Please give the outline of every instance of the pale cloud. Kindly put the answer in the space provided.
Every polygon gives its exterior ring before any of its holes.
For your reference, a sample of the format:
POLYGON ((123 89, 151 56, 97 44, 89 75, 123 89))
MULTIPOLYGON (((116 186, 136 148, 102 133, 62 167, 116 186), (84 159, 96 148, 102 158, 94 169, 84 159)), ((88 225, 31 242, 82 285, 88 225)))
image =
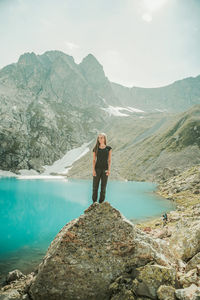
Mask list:
POLYGON ((40 19, 41 25, 43 25, 43 27, 47 29, 51 29, 51 28, 55 27, 53 23, 49 20, 44 18, 40 19))
POLYGON ((165 4, 171 0, 143 0, 140 4, 140 10, 142 18, 145 22, 151 22, 153 18, 153 14, 157 11, 164 7, 165 4))
POLYGON ((114 65, 114 64, 118 63, 121 58, 120 57, 120 53, 118 51, 114 50, 107 50, 105 54, 105 58, 106 56, 107 60, 111 61, 109 62, 114 65))
POLYGON ((148 11, 148 12, 152 12, 156 11, 161 8, 166 4, 168 0, 143 0, 143 5, 144 9, 148 11))
POLYGON ((72 42, 65 41, 64 43, 67 48, 71 50, 77 49, 81 47, 80 46, 72 42))
POLYGON ((124 75, 125 73, 127 76, 127 69, 131 69, 129 63, 124 56, 123 52, 113 49, 108 49, 97 56, 101 64, 103 65, 106 76, 109 74, 109 78, 111 81, 118 82, 127 86, 132 86, 133 84, 132 78, 131 77, 129 81, 124 75))
POLYGON ((46 19, 41 19, 40 21, 43 25, 48 27, 52 25, 52 22, 51 22, 46 19))
POLYGON ((148 13, 146 13, 142 15, 142 19, 147 22, 151 22, 152 20, 152 16, 148 13))

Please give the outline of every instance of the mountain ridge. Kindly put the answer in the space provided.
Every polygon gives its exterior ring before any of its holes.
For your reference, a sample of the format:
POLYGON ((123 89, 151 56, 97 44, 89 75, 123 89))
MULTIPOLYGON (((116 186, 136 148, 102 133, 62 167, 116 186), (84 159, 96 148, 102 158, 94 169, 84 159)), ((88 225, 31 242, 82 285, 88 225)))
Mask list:
POLYGON ((80 146, 85 142, 96 138, 97 132, 106 131, 114 141, 112 129, 115 124, 124 130, 120 141, 126 144, 134 145, 156 131, 170 120, 173 114, 183 111, 200 102, 200 92, 199 83, 194 90, 190 83, 198 83, 199 79, 181 81, 182 91, 180 95, 180 82, 177 90, 171 85, 169 94, 167 89, 158 88, 159 93, 155 95, 155 89, 151 89, 151 93, 147 95, 148 90, 140 88, 122 88, 110 82, 106 76, 102 66, 92 54, 87 55, 80 64, 76 64, 72 56, 67 55, 61 51, 53 50, 37 56, 34 52, 22 54, 19 58, 18 62, 7 66, 0 70, 0 101, 1 105, 0 112, 2 117, 0 125, 0 133, 3 146, 0 150, 0 169, 16 172, 22 169, 36 169, 39 173, 43 171, 42 165, 52 164, 55 160, 61 158, 67 151, 80 146), (128 132, 127 139, 123 136, 128 132))
MULTIPOLYGON (((111 125, 109 124, 103 129, 109 135, 109 144, 111 144, 113 149, 111 172, 110 179, 149 181, 160 181, 162 177, 165 168, 175 169, 178 173, 190 167, 200 163, 200 105, 195 105, 187 111, 176 114, 161 113, 159 114, 149 114, 145 116, 145 124, 142 123, 144 119, 136 119, 136 117, 129 117, 123 123, 119 119, 111 118, 111 125), (123 134, 126 130, 126 135, 123 134), (196 134, 192 135, 193 131, 196 134)), ((79 178, 80 174, 85 178, 90 178, 91 171, 88 165, 88 161, 93 154, 89 152, 78 161, 74 163, 72 169, 69 170, 68 177, 79 178)))

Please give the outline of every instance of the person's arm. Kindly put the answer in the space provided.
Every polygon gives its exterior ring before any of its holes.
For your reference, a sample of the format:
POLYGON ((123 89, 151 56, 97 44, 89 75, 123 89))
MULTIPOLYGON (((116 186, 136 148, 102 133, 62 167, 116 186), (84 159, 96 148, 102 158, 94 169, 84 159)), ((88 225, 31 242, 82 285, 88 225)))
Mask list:
POLYGON ((96 162, 96 154, 97 153, 93 152, 93 176, 96 176, 95 166, 96 162))
POLYGON ((110 175, 111 163, 111 162, 112 148, 111 150, 110 148, 108 159, 108 166, 107 175, 110 175))

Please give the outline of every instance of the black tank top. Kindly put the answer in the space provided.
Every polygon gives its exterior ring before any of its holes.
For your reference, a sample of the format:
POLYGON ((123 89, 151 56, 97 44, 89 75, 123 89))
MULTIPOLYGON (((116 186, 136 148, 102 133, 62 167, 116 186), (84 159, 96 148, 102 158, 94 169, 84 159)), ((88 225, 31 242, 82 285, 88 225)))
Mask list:
MULTIPOLYGON (((98 148, 96 164, 95 165, 95 169, 106 169, 107 171, 108 167, 108 159, 109 151, 113 148, 109 146, 106 146, 106 147, 102 149, 100 148, 98 148)), ((94 153, 94 150, 93 151, 94 153)))

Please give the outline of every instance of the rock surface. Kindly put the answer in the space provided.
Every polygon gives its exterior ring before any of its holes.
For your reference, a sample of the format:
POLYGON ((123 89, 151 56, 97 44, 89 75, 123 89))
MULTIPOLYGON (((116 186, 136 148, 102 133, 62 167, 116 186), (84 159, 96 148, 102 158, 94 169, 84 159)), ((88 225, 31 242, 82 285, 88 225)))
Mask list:
POLYGON ((175 228, 171 238, 170 241, 170 245, 171 249, 173 249, 176 254, 176 256, 180 258, 185 261, 187 261, 197 254, 200 250, 200 218, 194 221, 189 221, 185 218, 179 222, 177 228, 175 228))
MULTIPOLYGON (((198 234, 198 226, 194 227, 200 215, 200 205, 196 205, 186 209, 179 208, 176 212, 171 212, 167 223, 161 230, 169 229, 158 236, 154 229, 143 231, 133 224, 107 202, 101 204, 96 203, 92 205, 78 218, 71 221, 62 228, 50 245, 42 262, 38 267, 36 272, 25 276, 17 270, 11 272, 7 278, 12 278, 1 288, 0 295, 1 300, 17 299, 36 300, 46 299, 50 300, 81 299, 96 300, 100 299, 107 300, 146 300, 150 299, 169 300, 180 299, 185 300, 190 299, 194 300, 199 299, 200 279, 199 248, 200 240, 198 234), (174 219, 174 214, 180 217, 174 219), (189 237, 188 228, 191 233, 189 237)), ((162 222, 157 220, 156 227, 162 226, 162 222)))
POLYGON ((176 297, 181 300, 199 300, 200 298, 200 288, 199 288, 194 284, 193 283, 190 287, 183 289, 179 289, 175 291, 176 297))
POLYGON ((35 273, 33 272, 27 275, 23 275, 19 270, 15 270, 12 272, 10 272, 12 276, 12 281, 9 282, 9 284, 5 283, 5 285, 1 288, 0 293, 0 300, 31 300, 28 294, 28 290, 31 283, 32 282, 35 275, 35 273), (15 276, 16 279, 14 281, 14 277, 15 276), (18 277, 19 274, 20 278, 16 278, 18 277), (13 274, 16 274, 14 276, 13 275, 13 274))
POLYGON ((6 282, 9 283, 13 281, 17 280, 21 278, 24 278, 25 276, 21 271, 16 269, 16 270, 13 271, 8 273, 7 277, 6 278, 6 282))
POLYGON ((101 204, 97 203, 93 204, 87 209, 83 215, 65 225, 52 242, 43 260, 38 269, 38 273, 32 283, 29 292, 30 295, 33 300, 52 299, 72 300, 77 299, 93 299, 97 300, 108 299, 112 296, 112 291, 109 287, 122 273, 128 274, 134 280, 140 282, 136 289, 136 294, 143 296, 149 295, 155 297, 159 285, 167 283, 175 286, 175 259, 164 241, 157 241, 138 229, 117 210, 111 206, 107 201, 101 204), (157 279, 152 290, 152 284, 153 278, 158 272, 161 279, 157 279), (143 273, 145 273, 143 286, 142 283, 143 273), (148 276, 151 278, 149 281, 148 276))
MULTIPOLYGON (((42 166, 51 164, 65 155, 67 151, 80 146, 86 141, 96 138, 96 132, 102 128, 103 120, 106 121, 108 115, 99 108, 104 106, 104 102, 100 97, 101 93, 96 91, 91 85, 88 80, 89 75, 85 77, 80 67, 75 63, 73 58, 60 51, 48 51, 41 55, 37 55, 34 53, 26 53, 20 56, 18 62, 5 67, 0 70, 0 94, 1 110, 0 135, 1 142, 0 155, 0 169, 16 172, 22 169, 34 169, 40 173, 45 170, 42 166)), ((101 73, 101 77, 106 81, 106 78, 102 67, 94 57, 90 54, 90 61, 87 66, 92 68, 94 79, 96 73, 101 73)), ((111 99, 115 98, 112 92, 111 99)), ((110 86, 108 79, 106 84, 110 86)), ((107 93, 107 99, 111 100, 108 95, 107 93)))
POLYGON ((159 299, 160 300, 173 300, 177 299, 175 297, 175 289, 173 287, 165 285, 161 285, 157 291, 157 295, 159 299))
POLYGON ((197 265, 200 265, 200 252, 198 253, 194 256, 193 257, 191 260, 189 260, 186 266, 186 270, 187 272, 191 270, 196 268, 197 265))
POLYGON ((176 201, 177 204, 186 207, 196 204, 200 203, 200 166, 198 163, 198 165, 188 168, 183 172, 178 175, 172 177, 167 180, 161 181, 158 187, 158 193, 163 196, 171 200, 176 201))

